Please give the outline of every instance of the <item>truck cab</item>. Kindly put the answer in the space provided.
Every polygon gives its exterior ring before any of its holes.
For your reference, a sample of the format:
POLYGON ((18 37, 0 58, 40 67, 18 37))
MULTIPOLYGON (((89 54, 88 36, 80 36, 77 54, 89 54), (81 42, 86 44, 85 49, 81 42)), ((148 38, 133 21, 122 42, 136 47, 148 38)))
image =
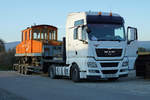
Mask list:
POLYGON ((120 77, 128 76, 129 69, 134 69, 134 63, 136 59, 137 55, 137 29, 132 27, 128 27, 127 29, 127 33, 125 33, 124 20, 120 15, 112 13, 96 12, 80 12, 78 13, 72 13, 68 15, 66 27, 66 64, 69 65, 69 71, 70 69, 68 76, 70 75, 72 78, 73 74, 75 74, 74 80, 90 78, 94 77, 98 78, 117 79, 120 77), (73 69, 76 69, 75 73, 73 69))

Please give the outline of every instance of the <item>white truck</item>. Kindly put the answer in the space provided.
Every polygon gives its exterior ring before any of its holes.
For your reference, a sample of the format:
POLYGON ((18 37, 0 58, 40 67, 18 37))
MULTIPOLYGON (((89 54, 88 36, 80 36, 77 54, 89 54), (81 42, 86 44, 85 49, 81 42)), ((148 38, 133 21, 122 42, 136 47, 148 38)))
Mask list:
POLYGON ((138 51, 137 44, 137 29, 132 27, 128 27, 127 29, 127 33, 125 33, 124 20, 120 15, 112 13, 96 12, 76 12, 78 13, 73 13, 69 14, 67 18, 66 29, 66 38, 64 38, 63 53, 63 62, 57 61, 57 58, 55 58, 55 62, 52 62, 48 70, 50 78, 54 79, 58 76, 63 76, 71 78, 71 79, 76 82, 81 80, 79 79, 83 79, 94 78, 99 79, 104 78, 112 80, 116 80, 120 77, 124 77, 128 76, 129 69, 133 69, 134 68, 134 64, 137 56, 138 51))

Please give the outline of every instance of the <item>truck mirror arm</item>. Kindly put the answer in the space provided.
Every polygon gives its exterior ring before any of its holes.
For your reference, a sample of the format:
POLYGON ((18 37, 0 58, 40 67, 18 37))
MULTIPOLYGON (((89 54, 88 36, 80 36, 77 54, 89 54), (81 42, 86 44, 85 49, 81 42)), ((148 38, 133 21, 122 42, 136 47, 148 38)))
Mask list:
POLYGON ((85 40, 78 40, 81 41, 85 44, 87 44, 89 43, 85 40))
POLYGON ((88 44, 88 42, 84 40, 83 41, 84 44, 88 44))

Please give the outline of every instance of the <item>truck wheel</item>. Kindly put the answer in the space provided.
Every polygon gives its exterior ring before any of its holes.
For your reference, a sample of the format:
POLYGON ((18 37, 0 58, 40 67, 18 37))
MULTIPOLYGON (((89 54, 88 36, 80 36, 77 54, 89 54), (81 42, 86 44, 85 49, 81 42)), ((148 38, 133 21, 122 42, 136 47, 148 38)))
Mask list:
POLYGON ((53 65, 49 67, 48 70, 49 77, 52 79, 55 79, 56 78, 55 67, 53 65))
POLYGON ((80 80, 79 70, 77 66, 78 65, 72 65, 74 66, 72 70, 72 81, 77 82, 81 81, 80 80))

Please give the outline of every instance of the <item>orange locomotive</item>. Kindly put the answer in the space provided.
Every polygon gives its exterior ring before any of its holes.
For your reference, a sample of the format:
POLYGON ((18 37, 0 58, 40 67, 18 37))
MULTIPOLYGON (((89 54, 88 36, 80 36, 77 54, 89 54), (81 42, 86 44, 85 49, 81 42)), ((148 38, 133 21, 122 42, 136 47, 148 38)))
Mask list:
POLYGON ((47 71, 49 64, 45 62, 47 61, 50 62, 50 61, 54 61, 54 58, 58 58, 61 57, 62 46, 62 42, 57 40, 57 28, 53 26, 47 25, 38 25, 34 26, 30 26, 32 27, 26 29, 22 31, 22 40, 20 44, 16 46, 16 52, 15 56, 17 57, 17 64, 14 64, 14 66, 15 70, 16 70, 23 74, 27 74, 30 72, 37 70, 43 70, 44 72, 48 72, 47 71))

